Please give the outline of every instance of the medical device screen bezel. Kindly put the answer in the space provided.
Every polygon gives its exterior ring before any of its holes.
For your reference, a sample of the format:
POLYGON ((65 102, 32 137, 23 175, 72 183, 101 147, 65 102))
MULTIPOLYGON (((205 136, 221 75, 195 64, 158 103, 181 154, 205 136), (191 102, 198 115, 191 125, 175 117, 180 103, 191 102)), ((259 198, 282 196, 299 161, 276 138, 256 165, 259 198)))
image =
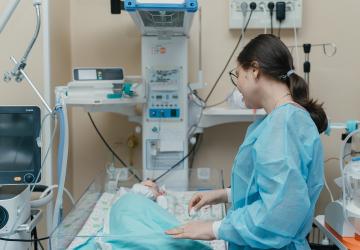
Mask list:
MULTIPOLYGON (((41 112, 39 107, 35 106, 0 106, 0 115, 3 114, 17 115, 18 114, 27 114, 32 115, 33 129, 31 134, 33 138, 32 147, 33 154, 32 155, 31 168, 27 167, 15 171, 3 170, 0 169, 0 184, 16 184, 33 183, 39 174, 37 181, 38 183, 41 179, 39 172, 41 169, 41 148, 38 141, 40 135, 41 125, 41 112)), ((0 133, 1 131, 1 121, 0 123, 0 133)))

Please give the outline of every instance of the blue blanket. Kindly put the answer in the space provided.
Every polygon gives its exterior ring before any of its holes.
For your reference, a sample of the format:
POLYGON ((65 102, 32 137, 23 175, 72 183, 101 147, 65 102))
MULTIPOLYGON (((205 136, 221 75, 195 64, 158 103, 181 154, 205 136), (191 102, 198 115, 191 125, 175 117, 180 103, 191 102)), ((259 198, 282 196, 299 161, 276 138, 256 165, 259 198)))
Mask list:
MULTIPOLYGON (((160 249, 173 250, 184 249, 211 250, 209 246, 197 241, 181 239, 174 239, 170 236, 166 235, 164 231, 175 227, 180 226, 180 222, 171 214, 156 203, 138 194, 128 193, 121 197, 118 201, 113 204, 110 211, 109 234, 104 234, 102 241, 111 245, 112 250, 128 249, 129 250, 147 250, 160 249)), ((77 250, 92 249, 96 249, 96 243, 94 239, 88 239, 90 240, 77 248, 77 250)))

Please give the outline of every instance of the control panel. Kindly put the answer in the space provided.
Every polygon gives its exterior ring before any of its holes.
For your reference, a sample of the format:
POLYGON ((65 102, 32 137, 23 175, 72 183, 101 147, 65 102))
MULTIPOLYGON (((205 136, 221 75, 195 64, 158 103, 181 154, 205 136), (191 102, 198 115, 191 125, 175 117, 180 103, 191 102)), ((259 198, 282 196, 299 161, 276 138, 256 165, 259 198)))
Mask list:
POLYGON ((182 116, 181 112, 180 87, 180 69, 172 69, 170 70, 151 70, 150 74, 148 88, 149 86, 148 114, 148 118, 155 119, 178 119, 182 116))
POLYGON ((248 29, 265 29, 265 28, 269 30, 272 26, 274 30, 282 29, 285 28, 289 29, 297 28, 301 28, 302 24, 302 17, 303 1, 301 0, 273 1, 269 0, 229 0, 229 29, 242 29, 245 25, 249 18, 251 10, 250 5, 257 6, 254 10, 248 25, 248 29), (277 8, 285 8, 285 17, 280 23, 277 19, 277 8))

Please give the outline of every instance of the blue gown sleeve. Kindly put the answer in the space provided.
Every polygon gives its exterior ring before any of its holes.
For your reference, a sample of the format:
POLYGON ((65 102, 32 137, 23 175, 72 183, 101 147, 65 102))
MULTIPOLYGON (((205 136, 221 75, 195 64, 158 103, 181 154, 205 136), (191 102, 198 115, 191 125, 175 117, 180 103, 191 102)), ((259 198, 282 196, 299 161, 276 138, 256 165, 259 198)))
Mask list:
POLYGON ((304 118, 305 112, 300 111, 288 117, 286 113, 282 113, 274 114, 264 130, 258 138, 254 145, 252 152, 252 156, 254 164, 254 173, 253 185, 255 184, 259 198, 252 203, 241 208, 235 209, 227 216, 225 217, 220 226, 219 235, 220 239, 228 241, 237 245, 248 246, 255 248, 280 248, 289 244, 305 222, 311 206, 308 189, 306 181, 308 173, 307 167, 312 158, 313 152, 313 147, 309 141, 304 141, 305 135, 309 133, 309 128, 312 132, 314 125, 309 122, 304 122, 304 118))

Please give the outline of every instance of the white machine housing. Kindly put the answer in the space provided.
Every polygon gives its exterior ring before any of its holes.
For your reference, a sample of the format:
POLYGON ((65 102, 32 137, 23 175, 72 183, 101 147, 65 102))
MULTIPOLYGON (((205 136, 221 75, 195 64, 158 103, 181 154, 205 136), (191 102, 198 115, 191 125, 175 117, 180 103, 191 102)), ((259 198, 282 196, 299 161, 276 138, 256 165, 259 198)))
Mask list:
MULTIPOLYGON (((188 154, 188 109, 187 86, 188 82, 187 59, 187 37, 183 36, 171 37, 165 41, 158 37, 144 36, 142 40, 142 64, 143 73, 147 87, 148 99, 143 109, 143 179, 154 179, 183 159, 188 154), (174 62, 173 66, 168 62, 174 62)), ((167 182, 178 182, 185 187, 187 186, 187 175, 188 161, 184 159, 166 179, 167 182)))
MULTIPOLYGON (((0 237, 14 239, 30 239, 31 237, 30 232, 23 231, 19 232, 18 229, 20 225, 25 224, 29 220, 31 213, 30 201, 31 197, 30 186, 22 185, 5 185, 0 187, 0 237)), ((31 243, 27 242, 16 242, 0 241, 0 249, 18 249, 31 250, 31 243)))
MULTIPOLYGON (((183 158, 188 154, 188 87, 188 36, 194 14, 197 10, 197 0, 166 0, 162 1, 140 0, 127 0, 124 4, 134 21, 139 27, 142 34, 142 73, 147 89, 147 101, 143 108, 143 115, 142 119, 143 131, 143 179, 155 179, 173 166, 179 163, 173 171, 166 178, 166 183, 179 183, 179 188, 186 189, 188 184, 188 160, 183 158)), ((160 180, 161 184, 167 184, 160 180)))
MULTIPOLYGON (((343 209, 343 205, 341 201, 337 200, 328 204, 325 210, 325 220, 326 224, 332 228, 334 230, 342 237, 355 237, 355 232, 356 234, 354 227, 349 224, 345 217, 343 209)), ((358 217, 356 220, 356 215, 352 216, 351 209, 352 208, 356 206, 353 206, 347 211, 351 217, 350 220, 353 220, 353 223, 358 226, 356 227, 360 230, 360 220, 358 217)))

